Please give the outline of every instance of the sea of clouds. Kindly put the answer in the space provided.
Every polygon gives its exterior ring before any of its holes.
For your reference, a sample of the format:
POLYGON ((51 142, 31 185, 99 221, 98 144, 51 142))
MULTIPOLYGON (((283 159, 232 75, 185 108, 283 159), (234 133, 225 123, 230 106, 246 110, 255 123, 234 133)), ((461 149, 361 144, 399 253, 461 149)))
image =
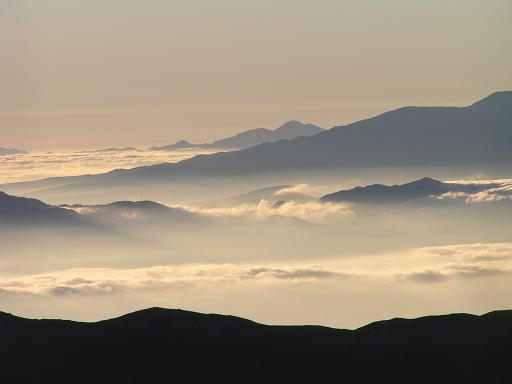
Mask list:
POLYGON ((199 154, 214 153, 215 149, 187 149, 172 151, 163 151, 132 148, 113 148, 104 150, 76 151, 42 152, 2 156, 0 160, 0 183, 6 183, 39 179, 49 177, 102 173, 121 168, 131 168, 168 162, 173 163, 190 158, 199 154))

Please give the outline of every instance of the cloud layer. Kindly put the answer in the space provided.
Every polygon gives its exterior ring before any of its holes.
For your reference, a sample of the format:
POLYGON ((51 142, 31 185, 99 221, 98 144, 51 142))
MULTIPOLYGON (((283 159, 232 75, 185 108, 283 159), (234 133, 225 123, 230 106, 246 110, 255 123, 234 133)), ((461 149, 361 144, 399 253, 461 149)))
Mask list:
POLYGON ((512 243, 476 243, 434 247, 418 248, 410 250, 378 255, 360 256, 356 258, 327 260, 316 265, 307 264, 265 265, 239 264, 191 264, 160 266, 126 269, 102 268, 80 268, 55 271, 42 274, 0 279, 0 297, 12 297, 35 296, 58 297, 77 295, 85 296, 109 295, 129 291, 165 291, 179 289, 218 287, 222 285, 251 284, 314 284, 322 281, 341 282, 348 284, 355 279, 384 279, 398 284, 411 283, 441 283, 449 279, 477 277, 491 277, 512 272, 512 243))
POLYGON ((461 185, 461 189, 467 188, 467 190, 449 192, 436 197, 437 199, 444 200, 457 200, 468 203, 494 202, 499 201, 512 200, 512 179, 498 179, 496 180, 481 180, 465 181, 461 180, 453 181, 452 183, 461 185))
POLYGON ((172 207, 180 208, 190 212, 206 216, 221 217, 241 217, 259 219, 263 219, 274 216, 283 216, 300 219, 313 222, 321 223, 336 219, 347 217, 352 215, 353 211, 347 206, 340 204, 323 203, 315 202, 301 203, 293 201, 287 201, 275 208, 269 201, 263 199, 257 204, 245 204, 227 207, 214 207, 216 208, 205 207, 174 205, 172 207))
POLYGON ((24 181, 56 176, 64 176, 107 172, 113 169, 122 168, 130 168, 166 162, 174 163, 194 156, 201 153, 211 153, 216 151, 212 149, 187 149, 175 151, 152 151, 133 148, 121 149, 113 148, 109 150, 91 151, 34 153, 2 156, 0 164, 0 183, 24 181))

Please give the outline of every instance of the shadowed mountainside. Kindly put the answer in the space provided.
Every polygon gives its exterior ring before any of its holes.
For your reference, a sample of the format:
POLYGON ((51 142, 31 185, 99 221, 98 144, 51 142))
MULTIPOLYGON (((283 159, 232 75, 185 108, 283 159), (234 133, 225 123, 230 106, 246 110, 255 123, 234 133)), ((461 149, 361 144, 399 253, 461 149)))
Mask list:
POLYGON ((189 142, 185 140, 181 140, 174 144, 163 146, 159 146, 151 147, 152 150, 174 150, 190 148, 209 148, 240 149, 247 148, 267 142, 275 142, 281 140, 288 140, 303 136, 308 137, 324 131, 324 129, 310 123, 304 124, 298 121, 292 120, 285 123, 275 130, 271 130, 266 128, 260 128, 248 130, 227 138, 218 140, 211 143, 195 144, 189 142))
POLYGON ((394 203, 405 202, 410 200, 426 198, 433 196, 438 196, 448 192, 463 192, 476 193, 483 190, 491 188, 496 188, 498 185, 494 183, 476 184, 465 184, 447 183, 427 177, 400 185, 393 185, 389 186, 380 184, 375 184, 362 187, 360 186, 347 190, 343 190, 330 194, 324 196, 319 199, 323 202, 342 202, 365 203, 379 204, 380 203, 394 203))
POLYGON ((146 223, 152 223, 156 225, 169 224, 179 224, 207 222, 208 219, 182 209, 170 207, 151 201, 120 201, 99 205, 84 205, 80 204, 53 206, 36 199, 9 195, 0 191, 0 227, 7 227, 15 225, 20 225, 44 228, 55 226, 67 226, 71 229, 77 225, 82 229, 81 225, 89 225, 94 223, 113 224, 131 223, 136 224, 142 220, 146 223))
POLYGON ((0 226, 16 224, 38 225, 42 224, 47 225, 61 224, 61 225, 80 222, 79 215, 70 210, 46 204, 39 200, 30 198, 12 196, 0 191, 0 226))
POLYGON ((336 127, 314 136, 263 144, 244 150, 197 156, 176 164, 165 164, 136 168, 109 180, 116 182, 134 178, 213 175, 221 176, 282 171, 340 169, 353 167, 407 165, 413 166, 508 163, 512 162, 512 91, 495 93, 468 107, 407 107, 391 111, 375 117, 344 126, 336 127))
POLYGON ((209 202, 210 205, 219 206, 225 206, 247 204, 258 204, 261 200, 265 200, 273 204, 281 200, 281 199, 305 202, 316 200, 314 198, 303 193, 295 192, 291 192, 284 194, 280 194, 279 192, 287 189, 293 187, 293 185, 279 185, 269 187, 261 188, 244 193, 227 197, 209 202))
POLYGON ((120 201, 99 205, 84 205, 80 204, 68 205, 60 205, 63 207, 85 213, 89 216, 96 217, 100 219, 116 220, 119 218, 132 219, 143 219, 154 220, 172 222, 183 223, 203 220, 207 220, 199 217, 199 215, 186 211, 180 208, 174 208, 155 202, 147 201, 120 201))
POLYGON ((501 383, 509 382, 512 378, 508 365, 508 352, 512 344, 512 311, 498 311, 479 316, 464 314, 424 317, 411 320, 397 319, 373 323, 353 331, 314 326, 267 326, 237 317, 152 308, 109 320, 92 323, 83 323, 60 320, 29 320, 0 312, 0 364, 3 378, 25 383, 46 382, 122 382, 126 383, 213 380, 224 382, 290 382, 294 380, 349 382, 471 382, 501 383))
POLYGON ((321 197, 321 202, 346 202, 369 203, 392 203, 406 201, 421 198, 426 198, 430 196, 436 196, 450 191, 450 185, 428 177, 423 177, 425 178, 401 185, 393 185, 389 186, 380 184, 375 184, 362 187, 360 186, 347 190, 343 190, 321 197))
POLYGON ((395 110, 345 126, 339 126, 313 136, 262 144, 242 150, 197 156, 174 164, 167 163, 124 170, 118 170, 103 174, 46 180, 29 183, 6 184, 1 187, 8 191, 15 191, 22 188, 26 191, 37 190, 34 194, 45 197, 60 194, 73 196, 85 189, 91 192, 107 188, 119 190, 123 188, 146 189, 148 185, 169 184, 176 186, 178 181, 197 182, 202 179, 219 180, 225 177, 248 177, 290 172, 306 172, 352 170, 381 167, 434 167, 465 166, 469 167, 506 165, 512 163, 512 90, 495 93, 467 107, 408 107, 395 110))

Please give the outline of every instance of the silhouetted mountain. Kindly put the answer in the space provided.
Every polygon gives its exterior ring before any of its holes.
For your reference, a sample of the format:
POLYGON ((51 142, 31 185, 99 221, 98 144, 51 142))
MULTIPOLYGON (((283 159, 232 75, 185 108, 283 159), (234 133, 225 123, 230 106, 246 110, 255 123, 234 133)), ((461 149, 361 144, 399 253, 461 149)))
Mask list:
MULTIPOLYGON (((74 194, 84 189, 119 188, 126 186, 136 187, 159 183, 169 184, 184 180, 196 182, 200 178, 244 177, 296 171, 305 172, 352 170, 381 167, 416 167, 463 166, 468 167, 508 165, 512 162, 512 91, 496 92, 478 102, 466 107, 408 107, 395 110, 345 126, 339 126, 313 136, 262 144, 243 150, 196 156, 175 164, 166 163, 91 176, 86 179, 60 178, 52 185, 61 185, 48 193, 74 194)), ((39 181, 34 184, 23 184, 24 188, 40 186, 48 181, 39 181)), ((19 188, 19 184, 0 186, 4 188, 19 188)))
POLYGON ((270 203, 274 203, 281 200, 285 197, 287 200, 291 200, 299 202, 305 202, 314 200, 314 198, 307 195, 296 192, 294 193, 290 192, 285 195, 279 194, 280 191, 293 187, 292 185, 280 185, 276 186, 267 187, 254 190, 244 193, 217 200, 210 202, 210 205, 223 206, 228 206, 246 204, 258 204, 261 200, 265 200, 270 203))
POLYGON ((151 147, 152 150, 173 150, 189 148, 210 148, 237 149, 248 148, 260 144, 268 142, 274 142, 285 139, 288 140, 303 136, 308 137, 324 131, 324 129, 312 124, 304 124, 300 122, 292 120, 287 122, 275 130, 260 128, 245 131, 230 137, 218 140, 212 143, 200 144, 192 144, 185 140, 181 140, 174 144, 163 146, 159 146, 151 147))
POLYGON ((181 224, 187 221, 200 219, 198 215, 184 210, 180 208, 175 208, 151 201, 118 201, 101 205, 84 205, 80 204, 68 205, 61 205, 61 207, 69 208, 75 210, 86 213, 89 217, 90 215, 99 216, 104 219, 108 218, 115 219, 119 218, 132 219, 155 219, 177 221, 181 224))
POLYGON ((135 147, 121 147, 123 148, 115 147, 110 147, 108 148, 92 150, 86 150, 79 152, 82 153, 94 153, 111 152, 115 152, 134 151, 139 151, 141 150, 135 147))
POLYGON ((254 173, 315 169, 319 170, 356 167, 393 166, 419 166, 508 163, 512 163, 512 91, 495 93, 482 100, 467 107, 405 107, 385 113, 375 117, 344 126, 335 127, 317 135, 272 143, 267 143, 239 151, 198 156, 175 164, 164 164, 135 169, 119 178, 158 176, 167 177, 178 175, 216 175, 221 176, 254 173))
POLYGON ((54 206, 48 205, 36 199, 12 196, 0 191, 0 226, 6 226, 14 224, 19 224, 34 225, 41 224, 48 225, 76 223, 80 220, 77 214, 70 210, 54 206))
POLYGON ((169 150, 169 151, 182 149, 195 148, 204 148, 205 146, 209 146, 209 144, 194 144, 189 142, 185 140, 181 140, 177 142, 176 143, 164 146, 156 146, 150 147, 150 150, 169 150))
POLYGON ((339 382, 448 383, 508 383, 512 378, 509 366, 509 352, 512 345, 512 311, 498 311, 479 316, 464 314, 424 317, 411 320, 399 319, 377 322, 352 331, 315 326, 267 326, 237 317, 152 308, 105 321, 86 323, 58 320, 29 320, 0 312, 0 364, 2 368, 2 379, 7 382, 38 383, 44 382, 107 383, 220 382, 224 383, 259 382, 339 382))
POLYGON ((343 190, 321 197, 321 201, 326 202, 353 202, 376 203, 386 203, 401 202, 413 199, 422 198, 426 198, 430 196, 436 196, 450 191, 450 185, 428 177, 423 177, 425 178, 401 185, 394 185, 388 186, 380 184, 376 184, 363 187, 359 186, 349 190, 343 190))
POLYGON ((0 147, 0 156, 5 155, 21 154, 25 154, 29 152, 22 150, 21 150, 14 148, 4 148, 0 147))
POLYGON ((362 187, 359 186, 349 190, 343 190, 321 197, 321 202, 343 202, 366 203, 395 203, 441 195, 448 192, 464 192, 469 194, 473 194, 485 190, 498 187, 499 185, 495 183, 481 183, 473 184, 447 183, 436 180, 429 177, 424 178, 408 183, 400 185, 393 185, 389 186, 380 184, 375 184, 362 187))

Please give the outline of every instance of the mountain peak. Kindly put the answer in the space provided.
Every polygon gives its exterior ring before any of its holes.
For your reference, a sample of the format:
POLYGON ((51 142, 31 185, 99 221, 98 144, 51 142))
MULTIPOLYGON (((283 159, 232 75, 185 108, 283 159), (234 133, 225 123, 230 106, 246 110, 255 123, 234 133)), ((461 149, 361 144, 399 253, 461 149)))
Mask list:
POLYGON ((408 200, 426 198, 435 195, 439 195, 449 191, 447 184, 429 177, 425 177, 405 184, 397 185, 389 185, 375 184, 362 187, 361 186, 348 190, 342 190, 322 197, 321 201, 333 202, 340 201, 360 203, 394 203, 403 202, 408 200))
POLYGON ((416 180, 410 183, 422 184, 427 185, 427 184, 436 185, 442 184, 442 182, 440 181, 427 176, 420 179, 416 180))
POLYGON ((314 130, 323 130, 323 129, 310 123, 303 123, 299 121, 295 120, 290 120, 284 123, 275 130, 275 132, 288 131, 292 132, 290 131, 309 129, 307 128, 314 130))
POLYGON ((307 125, 297 120, 289 120, 277 128, 278 129, 286 127, 291 127, 300 126, 307 125))
POLYGON ((324 131, 324 129, 310 123, 305 124, 299 121, 295 120, 291 120, 286 122, 276 129, 273 132, 277 139, 292 139, 301 136, 312 136, 324 131))
POLYGON ((512 107, 512 91, 498 91, 492 93, 486 97, 474 103, 469 107, 484 107, 505 108, 508 106, 512 107))

